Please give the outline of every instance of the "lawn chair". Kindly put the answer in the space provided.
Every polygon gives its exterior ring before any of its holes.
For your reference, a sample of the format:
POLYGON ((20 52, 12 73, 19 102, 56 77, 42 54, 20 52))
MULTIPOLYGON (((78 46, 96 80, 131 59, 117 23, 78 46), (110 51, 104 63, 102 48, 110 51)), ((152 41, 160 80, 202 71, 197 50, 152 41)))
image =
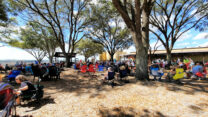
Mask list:
MULTIPOLYGON (((33 85, 34 89, 30 91, 29 92, 29 93, 22 95, 21 96, 22 101, 28 101, 34 99, 38 101, 43 97, 44 93, 43 88, 45 87, 43 86, 38 83, 37 85, 33 85)), ((29 87, 30 86, 33 84, 27 83, 29 87)))
POLYGON ((10 82, 15 81, 16 76, 20 75, 21 71, 19 70, 12 70, 11 72, 7 77, 7 78, 9 81, 10 82))
POLYGON ((115 73, 116 72, 108 72, 108 78, 106 80, 108 81, 108 85, 109 84, 113 87, 114 87, 115 73))
POLYGON ((104 66, 103 65, 99 65, 98 67, 98 71, 101 72, 105 71, 104 70, 104 66))
POLYGON ((11 85, 3 83, 0 83, 0 117, 3 117, 16 116, 16 112, 15 101, 15 95, 13 93, 13 89, 11 85))
POLYGON ((95 71, 96 73, 94 66, 95 65, 90 64, 88 70, 87 71, 89 72, 90 76, 95 76, 95 71), (90 74, 91 73, 93 74, 90 74))
POLYGON ((157 76, 158 78, 159 76, 159 81, 161 81, 161 77, 163 76, 163 73, 159 72, 159 68, 151 68, 150 71, 151 69, 151 74, 154 78, 155 81, 157 76))
POLYGON ((49 69, 49 75, 50 79, 56 78, 57 79, 55 80, 60 79, 60 73, 59 69, 55 66, 50 66, 49 69))
POLYGON ((86 72, 89 76, 90 75, 87 69, 87 65, 82 65, 80 69, 77 73, 80 74, 78 73, 86 74, 86 72))
POLYGON ((176 73, 173 77, 173 80, 178 84, 182 84, 180 80, 180 79, 184 78, 184 69, 182 68, 176 68, 176 73))
POLYGON ((26 74, 29 73, 29 74, 33 74, 32 69, 32 67, 30 66, 26 66, 25 69, 26 74))
POLYGON ((126 69, 120 69, 119 72, 120 80, 123 80, 123 78, 125 82, 127 77, 127 73, 126 69))
POLYGON ((176 68, 176 73, 173 77, 174 80, 176 80, 184 78, 184 69, 182 68, 176 68))
POLYGON ((200 80, 206 76, 202 73, 201 72, 197 72, 195 75, 197 78, 198 79, 200 80))

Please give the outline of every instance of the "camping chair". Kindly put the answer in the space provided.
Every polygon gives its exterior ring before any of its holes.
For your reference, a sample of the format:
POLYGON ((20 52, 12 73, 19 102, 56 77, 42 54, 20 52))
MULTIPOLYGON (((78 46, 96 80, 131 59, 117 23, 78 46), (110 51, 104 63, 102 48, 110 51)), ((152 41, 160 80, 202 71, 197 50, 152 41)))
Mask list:
POLYGON ((7 78, 9 81, 10 82, 15 81, 16 76, 17 76, 22 72, 19 70, 12 70, 10 75, 7 76, 7 78))
POLYGON ((73 66, 73 67, 76 71, 77 70, 76 65, 75 63, 73 66))
POLYGON ((26 74, 29 73, 29 74, 33 74, 32 69, 32 67, 30 66, 26 66, 25 69, 26 74))
POLYGON ((99 65, 98 67, 98 71, 101 72, 105 71, 104 70, 104 66, 103 65, 99 65))
MULTIPOLYGON (((31 92, 23 95, 21 95, 22 102, 23 101, 28 100, 26 101, 34 99, 38 101, 43 97, 44 93, 43 88, 45 87, 39 84, 35 85, 33 85, 34 87, 34 89, 28 92, 31 92)), ((27 84, 30 85, 32 84, 27 84)))
POLYGON ((50 79, 54 78, 55 76, 56 79, 60 79, 60 72, 56 66, 50 66, 49 69, 49 75, 50 79))
POLYGON ((176 68, 176 73, 173 77, 174 80, 176 80, 184 78, 184 69, 182 68, 176 68))
POLYGON ((108 72, 108 77, 104 79, 107 80, 108 84, 109 84, 113 87, 114 87, 115 73, 116 72, 108 72))
POLYGON ((13 93, 13 87, 12 89, 11 85, 3 83, 1 83, 0 86, 0 117, 3 117, 16 116, 16 112, 15 101, 15 95, 13 93))
POLYGON ((155 81, 157 76, 158 78, 159 76, 159 81, 161 81, 161 78, 163 75, 164 74, 159 72, 159 68, 150 68, 151 72, 151 74, 154 78, 155 81))
POLYGON ((90 76, 95 76, 95 72, 96 72, 94 67, 91 63, 91 65, 89 65, 89 67, 87 71, 89 72, 90 76), (90 74, 91 73, 93 74, 90 74))
POLYGON ((87 65, 82 65, 79 71, 77 72, 78 74, 81 73, 83 74, 88 73, 88 75, 90 75, 87 69, 87 65))
POLYGON ((178 84, 182 84, 180 81, 180 79, 184 78, 184 69, 182 68, 176 68, 176 73, 173 77, 173 80, 178 84))
POLYGON ((200 72, 198 72, 194 75, 198 78, 196 79, 202 80, 200 79, 204 78, 204 74, 200 72))

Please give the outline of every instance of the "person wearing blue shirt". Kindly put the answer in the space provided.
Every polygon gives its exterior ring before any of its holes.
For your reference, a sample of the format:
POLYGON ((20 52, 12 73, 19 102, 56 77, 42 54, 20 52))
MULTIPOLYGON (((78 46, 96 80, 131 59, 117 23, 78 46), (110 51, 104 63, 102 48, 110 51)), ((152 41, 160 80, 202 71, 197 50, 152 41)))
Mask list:
POLYGON ((192 68, 192 72, 194 75, 198 72, 202 73, 203 72, 203 68, 198 61, 195 66, 192 68))

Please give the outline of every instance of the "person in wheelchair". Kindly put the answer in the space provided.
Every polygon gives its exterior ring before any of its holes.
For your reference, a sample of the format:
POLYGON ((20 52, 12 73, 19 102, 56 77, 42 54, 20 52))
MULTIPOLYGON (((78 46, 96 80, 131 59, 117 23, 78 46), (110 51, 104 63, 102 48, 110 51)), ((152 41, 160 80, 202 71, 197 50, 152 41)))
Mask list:
POLYGON ((14 92, 17 96, 17 97, 16 101, 17 105, 21 103, 20 101, 20 97, 27 95, 32 95, 35 93, 33 91, 37 90, 36 89, 32 83, 28 81, 27 80, 25 76, 23 75, 18 75, 15 79, 16 83, 20 84, 20 88, 19 88, 14 92))

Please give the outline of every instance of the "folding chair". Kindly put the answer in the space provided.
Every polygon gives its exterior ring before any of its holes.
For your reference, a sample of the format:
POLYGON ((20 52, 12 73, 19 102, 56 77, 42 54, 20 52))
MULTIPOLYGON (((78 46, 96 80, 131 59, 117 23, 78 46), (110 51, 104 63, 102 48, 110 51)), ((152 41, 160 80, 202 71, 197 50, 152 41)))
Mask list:
POLYGON ((161 78, 163 75, 164 74, 159 72, 159 68, 151 68, 150 71, 151 69, 151 74, 154 78, 155 81, 157 76, 158 78, 159 76, 159 80, 161 80, 161 78))
POLYGON ((85 74, 86 72, 89 76, 90 75, 87 69, 87 65, 82 65, 80 69, 77 73, 79 74, 80 73, 85 74))
POLYGON ((105 71, 104 70, 104 66, 100 65, 98 67, 98 71, 101 72, 105 71))
POLYGON ((87 71, 89 72, 90 76, 96 76, 95 73, 96 72, 95 69, 94 65, 90 64, 88 70, 87 71), (93 74, 90 74, 91 73, 93 74))

